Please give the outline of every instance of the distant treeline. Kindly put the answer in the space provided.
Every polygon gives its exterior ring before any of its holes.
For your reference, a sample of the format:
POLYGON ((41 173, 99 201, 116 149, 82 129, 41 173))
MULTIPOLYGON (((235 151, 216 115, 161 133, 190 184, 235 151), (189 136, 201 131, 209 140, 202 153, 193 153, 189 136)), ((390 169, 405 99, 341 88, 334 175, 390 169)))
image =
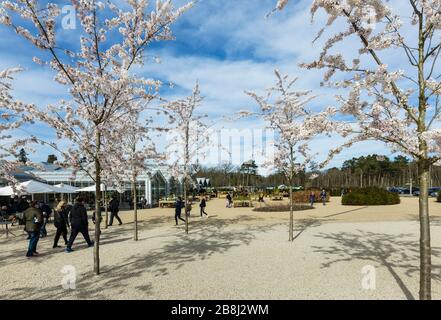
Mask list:
MULTIPOLYGON (((416 187, 418 175, 418 168, 414 162, 403 156, 396 156, 391 160, 386 156, 374 154, 357 158, 353 158, 344 162, 341 168, 334 167, 323 171, 316 171, 298 174, 295 180, 295 185, 310 188, 348 188, 373 186, 378 187, 407 186, 411 183, 416 187), (316 179, 310 179, 312 174, 317 175, 316 179)), ((265 177, 257 174, 258 168, 253 161, 249 161, 240 166, 236 166, 229 164, 225 164, 215 167, 204 167, 200 166, 194 169, 194 176, 209 178, 213 187, 226 186, 248 186, 257 187, 276 186, 287 183, 283 173, 276 173, 265 177)), ((431 186, 441 186, 441 167, 431 166, 431 186)))

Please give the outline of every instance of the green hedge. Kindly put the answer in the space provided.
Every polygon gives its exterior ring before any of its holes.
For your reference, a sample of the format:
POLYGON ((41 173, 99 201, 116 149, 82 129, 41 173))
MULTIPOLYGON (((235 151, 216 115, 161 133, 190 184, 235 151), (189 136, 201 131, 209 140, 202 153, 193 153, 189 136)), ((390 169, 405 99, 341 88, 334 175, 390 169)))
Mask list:
POLYGON ((400 203, 400 198, 398 194, 387 191, 387 190, 375 187, 369 187, 365 188, 353 189, 350 193, 345 194, 342 198, 342 204, 345 205, 392 205, 400 203))

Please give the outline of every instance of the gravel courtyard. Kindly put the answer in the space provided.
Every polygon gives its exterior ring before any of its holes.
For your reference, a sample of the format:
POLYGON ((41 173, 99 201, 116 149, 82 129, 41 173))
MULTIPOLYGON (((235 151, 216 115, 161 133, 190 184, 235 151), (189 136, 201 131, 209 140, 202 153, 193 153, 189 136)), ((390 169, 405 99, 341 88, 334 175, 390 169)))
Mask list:
MULTIPOLYGON (((39 241, 39 257, 28 259, 24 256, 27 242, 21 230, 15 227, 11 230, 18 236, 6 239, 2 229, 0 236, 0 294, 3 299, 254 299, 414 299, 418 297, 418 284, 419 280, 417 198, 403 198, 401 205, 373 207, 342 207, 339 198, 333 198, 325 208, 320 204, 313 210, 295 212, 295 241, 289 244, 287 225, 289 213, 256 213, 247 208, 225 209, 223 200, 208 201, 207 211, 211 217, 199 218, 196 204, 192 214, 189 236, 184 233, 183 225, 174 226, 173 209, 159 209, 141 210, 139 242, 132 241, 131 211, 121 213, 125 225, 103 229, 101 253, 102 275, 92 276, 92 249, 88 249, 80 234, 74 246, 75 252, 68 254, 61 248, 52 250, 53 228, 49 227, 49 236, 39 241), (76 289, 63 289, 62 280, 66 275, 62 271, 64 266, 73 266, 76 271, 76 289), (367 290, 362 285, 366 266, 375 271, 375 289, 367 290)), ((431 199, 433 262, 433 299, 441 299, 441 205, 431 199)))

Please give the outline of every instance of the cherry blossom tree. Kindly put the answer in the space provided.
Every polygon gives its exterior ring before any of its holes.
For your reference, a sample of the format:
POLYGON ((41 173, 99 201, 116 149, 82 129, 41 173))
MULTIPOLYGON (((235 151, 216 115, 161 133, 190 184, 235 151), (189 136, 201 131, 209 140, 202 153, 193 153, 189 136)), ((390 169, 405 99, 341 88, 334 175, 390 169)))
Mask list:
POLYGON ((287 75, 282 76, 278 70, 275 70, 277 81, 274 87, 268 88, 266 96, 261 96, 253 92, 245 92, 250 96, 258 103, 260 110, 257 112, 241 111, 241 116, 259 116, 266 122, 269 128, 273 129, 278 138, 274 143, 275 152, 272 159, 268 159, 265 165, 284 173, 289 185, 290 203, 289 241, 293 241, 293 229, 294 225, 293 206, 293 186, 295 175, 300 172, 305 170, 311 163, 314 155, 311 151, 308 145, 312 138, 321 133, 335 131, 335 123, 330 120, 336 111, 330 108, 320 113, 313 113, 307 107, 308 103, 315 98, 310 91, 294 91, 293 87, 298 78, 290 79, 287 75))
MULTIPOLYGON (((431 0, 385 1, 381 0, 358 1, 342 0, 313 0, 311 8, 312 17, 322 8, 328 18, 326 25, 319 33, 316 39, 322 38, 327 29, 338 28, 343 24, 346 28, 328 37, 317 60, 301 65, 307 69, 325 69, 324 84, 349 91, 347 96, 337 95, 337 100, 340 104, 340 111, 356 120, 351 137, 346 146, 350 146, 355 142, 373 139, 384 142, 395 152, 399 152, 413 157, 418 167, 420 192, 419 199, 420 241, 420 299, 431 299, 431 254, 430 221, 428 201, 429 169, 432 164, 440 164, 441 156, 441 131, 439 127, 441 116, 441 77, 439 59, 441 52, 441 0, 431 0), (341 52, 341 47, 346 44, 345 54, 341 52), (358 49, 353 39, 358 39, 358 49)), ((288 4, 288 0, 280 0, 277 5, 278 9, 282 9, 288 4)))
POLYGON ((128 180, 131 181, 131 188, 134 213, 134 240, 138 241, 138 234, 137 181, 138 176, 143 172, 150 172, 149 164, 153 161, 157 162, 164 160, 163 154, 159 153, 152 138, 155 131, 160 132, 164 130, 162 127, 155 127, 153 117, 144 118, 144 122, 140 120, 140 116, 144 115, 146 111, 156 110, 162 114, 163 110, 153 107, 146 107, 149 105, 143 101, 137 104, 136 112, 127 115, 118 122, 118 127, 115 131, 124 131, 124 135, 118 146, 120 150, 113 153, 118 159, 114 162, 120 164, 114 167, 114 172, 113 176, 121 183, 128 180))
POLYGON ((200 93, 199 84, 197 83, 194 88, 191 96, 168 103, 164 106, 175 125, 169 132, 168 139, 167 156, 175 176, 182 177, 184 201, 185 205, 185 230, 188 235, 189 222, 187 209, 188 193, 188 186, 194 183, 191 176, 192 170, 192 166, 196 163, 199 156, 203 156, 203 151, 199 147, 204 141, 207 146, 209 142, 208 126, 201 120, 207 116, 198 113, 198 108, 202 105, 203 98, 200 93))
POLYGON ((12 87, 11 82, 13 79, 13 74, 21 70, 17 68, 13 68, 0 71, 0 154, 0 179, 4 180, 15 189, 17 185, 17 181, 13 175, 20 163, 12 159, 16 157, 18 148, 23 146, 27 141, 27 139, 15 139, 12 133, 26 122, 30 122, 32 118, 24 112, 28 106, 22 102, 18 101, 12 97, 12 87))
MULTIPOLYGON (((86 172, 92 177, 96 184, 95 208, 97 217, 100 217, 101 179, 101 172, 112 169, 113 159, 109 152, 119 139, 115 140, 115 132, 112 132, 112 125, 121 117, 130 112, 133 105, 130 101, 141 99, 150 99, 160 82, 143 78, 133 73, 134 66, 142 66, 146 57, 145 50, 153 42, 173 39, 170 27, 194 2, 175 9, 171 0, 157 0, 152 12, 150 8, 150 0, 130 0, 121 8, 112 1, 81 0, 72 2, 81 28, 75 31, 79 36, 79 43, 63 49, 61 40, 57 38, 57 20, 61 12, 57 4, 49 3, 43 6, 43 1, 33 0, 6 1, 1 2, 0 22, 9 27, 42 51, 41 57, 35 57, 33 61, 50 67, 56 73, 55 80, 68 88, 71 99, 67 101, 62 101, 56 106, 50 106, 46 109, 30 108, 28 112, 56 130, 57 138, 69 140, 70 148, 61 153, 73 167, 86 172), (85 157, 91 165, 84 166, 81 160, 85 157)), ((100 223, 95 223, 94 272, 99 275, 100 270, 99 251, 100 223)), ((57 147, 52 141, 50 145, 57 147)))

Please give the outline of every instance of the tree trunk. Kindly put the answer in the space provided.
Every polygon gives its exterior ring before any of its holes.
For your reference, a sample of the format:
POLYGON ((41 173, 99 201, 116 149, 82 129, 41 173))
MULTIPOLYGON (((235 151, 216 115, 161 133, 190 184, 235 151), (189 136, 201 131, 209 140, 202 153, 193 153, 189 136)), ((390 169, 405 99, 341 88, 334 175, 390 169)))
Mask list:
POLYGON ((132 180, 132 190, 133 196, 134 214, 134 241, 138 241, 138 226, 137 207, 137 198, 136 179, 136 173, 133 173, 132 180))
POLYGON ((419 203, 420 231, 420 290, 419 294, 420 300, 431 300, 431 249, 430 226, 430 221, 428 205, 428 197, 429 173, 430 164, 428 160, 428 147, 427 142, 422 135, 427 131, 426 120, 427 105, 428 97, 426 97, 426 78, 424 73, 425 53, 425 35, 423 14, 419 14, 419 39, 418 50, 419 54, 418 63, 419 104, 418 107, 419 115, 417 123, 417 131, 419 134, 419 149, 420 153, 423 157, 418 160, 418 164, 416 168, 420 186, 419 203))
POLYGON ((293 197, 292 184, 291 182, 289 187, 290 201, 290 214, 289 231, 289 241, 293 242, 293 230, 294 226, 293 215, 293 197))
POLYGON ((94 273, 99 276, 100 273, 100 264, 99 245, 100 237, 101 229, 100 231, 101 215, 101 202, 100 204, 101 196, 101 165, 99 159, 99 154, 101 146, 101 135, 99 131, 97 131, 96 136, 96 144, 95 167, 95 176, 96 188, 95 193, 96 191, 95 202, 95 230, 94 241, 95 239, 94 248, 94 253, 93 251, 94 259, 94 273))
POLYGON ((428 205, 428 196, 429 174, 428 168, 420 168, 419 173, 420 173, 419 180, 420 187, 419 204, 420 230, 420 289, 419 296, 421 300, 431 300, 431 248, 430 225, 430 221, 428 205))
POLYGON ((290 147, 290 167, 288 183, 289 183, 290 204, 290 211, 289 232, 289 241, 293 242, 293 230, 294 226, 293 215, 293 200, 292 187, 294 180, 294 167, 295 165, 293 152, 294 154, 294 148, 291 144, 290 147))
POLYGON ((189 223, 188 219, 187 204, 187 183, 185 175, 183 181, 184 185, 183 186, 184 200, 184 204, 185 222, 185 230, 186 234, 188 234, 188 230, 189 228, 188 223, 189 223))
POLYGON ((184 181, 183 179, 184 185, 184 202, 185 222, 185 230, 186 234, 188 234, 189 226, 189 221, 188 217, 189 213, 187 210, 187 177, 188 173, 189 155, 189 125, 187 125, 185 135, 185 142, 184 159, 185 163, 184 164, 184 181))
POLYGON ((106 230, 108 227, 108 212, 107 195, 107 186, 105 186, 104 199, 103 198, 105 212, 105 216, 104 227, 106 230))

